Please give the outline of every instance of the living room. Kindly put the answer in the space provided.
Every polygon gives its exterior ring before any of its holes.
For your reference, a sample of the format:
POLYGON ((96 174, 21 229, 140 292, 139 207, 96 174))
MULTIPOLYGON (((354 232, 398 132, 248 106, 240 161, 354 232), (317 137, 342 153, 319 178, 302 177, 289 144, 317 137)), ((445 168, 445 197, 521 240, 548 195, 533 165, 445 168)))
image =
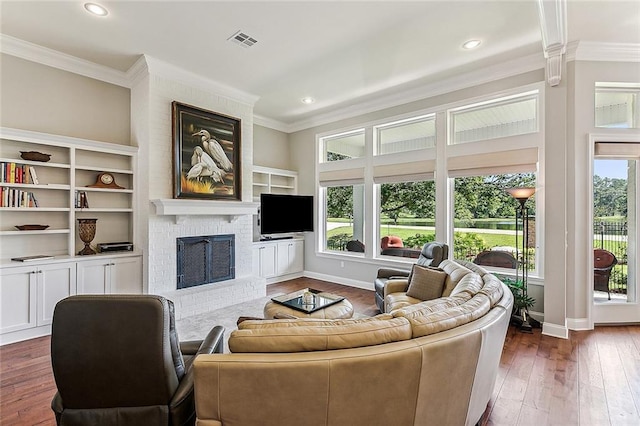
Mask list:
MULTIPOLYGON (((520 165, 520 155, 534 152, 537 175, 536 209, 543 214, 536 226, 542 246, 539 266, 530 280, 530 293, 536 300, 535 311, 546 335, 566 339, 572 330, 592 330, 595 324, 621 322, 616 315, 593 305, 590 248, 590 172, 593 144, 605 141, 639 143, 638 129, 600 129, 593 124, 595 86, 606 81, 637 92, 639 81, 637 22, 617 22, 627 39, 613 40, 617 32, 605 25, 600 28, 601 39, 572 37, 579 28, 569 26, 569 37, 560 35, 560 49, 542 38, 553 36, 553 25, 526 39, 525 47, 512 58, 504 45, 495 54, 469 59, 454 72, 430 69, 431 78, 418 82, 404 81, 405 73, 398 70, 397 81, 405 85, 365 94, 332 106, 315 93, 316 101, 309 109, 299 101, 306 93, 286 96, 296 101, 279 110, 304 111, 291 119, 263 114, 278 105, 273 98, 253 96, 250 85, 235 87, 217 80, 215 71, 199 75, 190 68, 186 53, 170 60, 152 50, 140 51, 134 59, 122 53, 114 67, 100 66, 90 48, 64 45, 51 34, 33 34, 17 29, 39 27, 20 15, 56 16, 54 1, 41 13, 3 1, 2 68, 2 112, 3 140, 13 135, 5 129, 23 129, 22 138, 34 138, 30 132, 44 133, 72 151, 99 149, 101 145, 74 145, 72 138, 116 144, 136 161, 131 173, 131 210, 125 220, 102 212, 97 224, 95 242, 132 241, 135 256, 140 259, 140 293, 160 294, 175 299, 177 319, 266 296, 268 280, 254 275, 254 244, 258 242, 254 185, 256 167, 295 172, 297 194, 315 196, 316 232, 303 234, 304 254, 303 270, 285 278, 306 277, 371 290, 379 266, 411 267, 410 259, 381 258, 369 243, 363 255, 326 250, 321 195, 326 183, 344 171, 341 183, 353 178, 348 172, 362 167, 374 189, 374 156, 355 159, 363 164, 344 169, 318 160, 320 139, 363 128, 368 139, 376 125, 427 112, 442 121, 450 109, 538 90, 542 125, 535 141, 526 141, 506 158, 510 165, 520 165), (236 201, 204 201, 189 199, 175 208, 173 101, 240 120, 240 185, 236 201), (210 291, 176 290, 175 238, 214 234, 235 234, 235 279, 210 291), (224 204, 237 202, 250 213, 229 212, 224 204), (194 214, 203 202, 214 214, 194 214)), ((400 155, 398 163, 377 164, 390 166, 419 160, 431 165, 434 177, 439 195, 446 193, 453 158, 463 158, 462 150, 449 158, 435 147, 432 154, 412 159, 410 154, 400 155)), ((615 10, 617 17, 639 15, 633 2, 597 3, 590 15, 573 2, 557 1, 561 18, 586 17, 615 10)), ((28 238, 3 234, 2 259, 41 253, 40 234, 28 238)), ((436 212, 436 240, 453 242, 450 207, 443 201, 436 212)), ((466 149, 467 163, 514 150, 506 141, 466 149)), ((74 254, 83 247, 74 222, 67 234, 52 236, 63 240, 53 252, 74 254)), ((255 70, 242 48, 229 51, 229 62, 242 69, 243 76, 255 70)), ((371 211, 363 228, 367 241, 378 241, 371 211)), ((535 3, 509 6, 530 12, 540 31, 535 3)), ((278 91, 287 86, 265 69, 278 91)), ((268 43, 256 25, 257 46, 268 43)), ((354 82, 334 80, 338 92, 354 82)), ((21 341, 39 335, 21 331, 16 334, 21 341)), ((81 25, 98 28, 109 21, 93 21, 81 25)), ((390 12, 382 9, 370 15, 373 21, 390 12)), ((346 54, 366 50, 356 42, 346 54)), ((115 5, 107 20, 124 13, 115 5)), ((416 10, 394 18, 400 23, 416 10)), ((394 81, 392 66, 388 63, 389 82, 394 81)), ((102 191, 88 192, 94 201, 102 191)), ((637 302, 628 307, 637 316, 637 302)), ((305 71, 300 62, 292 71, 305 71)), ((13 218, 3 230, 13 228, 13 218)), ((315 68, 319 63, 306 58, 315 68)))

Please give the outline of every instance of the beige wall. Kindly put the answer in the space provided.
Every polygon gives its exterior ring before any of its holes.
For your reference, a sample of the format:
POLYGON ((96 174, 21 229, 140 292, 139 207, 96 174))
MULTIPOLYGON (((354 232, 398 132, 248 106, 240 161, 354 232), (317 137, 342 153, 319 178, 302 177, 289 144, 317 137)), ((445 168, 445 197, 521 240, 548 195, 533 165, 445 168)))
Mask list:
POLYGON ((96 80, 5 54, 0 54, 0 85, 2 93, 0 107, 0 122, 2 126, 126 145, 130 145, 130 93, 129 89, 96 80))
POLYGON ((291 170, 292 168, 289 144, 289 135, 283 132, 254 124, 253 129, 253 154, 254 164, 259 166, 291 170))

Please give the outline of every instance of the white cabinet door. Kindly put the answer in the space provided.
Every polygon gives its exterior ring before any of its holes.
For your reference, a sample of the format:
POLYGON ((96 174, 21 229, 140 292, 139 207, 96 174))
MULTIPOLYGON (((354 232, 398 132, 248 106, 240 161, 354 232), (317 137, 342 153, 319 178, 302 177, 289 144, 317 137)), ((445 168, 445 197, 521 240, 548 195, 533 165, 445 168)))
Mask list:
POLYGON ((54 309, 57 302, 67 297, 76 293, 76 265, 73 261, 69 263, 53 264, 42 265, 38 267, 37 278, 37 311, 36 320, 37 326, 47 325, 52 323, 54 309))
POLYGON ((110 285, 109 268, 111 261, 108 257, 89 261, 80 261, 77 265, 77 290, 78 294, 108 294, 111 290, 110 285))
POLYGON ((114 293, 129 294, 142 294, 142 261, 140 256, 133 256, 131 257, 113 258, 103 257, 94 260, 78 262, 77 277, 78 294, 110 294, 114 293))
POLYGON ((294 240, 288 247, 289 258, 290 272, 293 273, 303 272, 304 268, 304 240, 294 240))
POLYGON ((304 271, 303 270, 304 244, 302 240, 295 240, 291 241, 287 241, 278 243, 277 253, 278 267, 278 271, 277 275, 283 275, 295 273, 304 271))
POLYGON ((128 258, 123 258, 113 259, 109 268, 110 269, 111 293, 130 294, 142 294, 142 261, 141 257, 132 257, 128 258))
POLYGON ((6 333, 31 328, 36 326, 36 307, 37 267, 28 267, 8 268, 0 270, 0 333, 6 333))
POLYGON ((260 268, 260 272, 259 276, 266 278, 270 278, 276 275, 276 244, 266 244, 258 246, 260 268))

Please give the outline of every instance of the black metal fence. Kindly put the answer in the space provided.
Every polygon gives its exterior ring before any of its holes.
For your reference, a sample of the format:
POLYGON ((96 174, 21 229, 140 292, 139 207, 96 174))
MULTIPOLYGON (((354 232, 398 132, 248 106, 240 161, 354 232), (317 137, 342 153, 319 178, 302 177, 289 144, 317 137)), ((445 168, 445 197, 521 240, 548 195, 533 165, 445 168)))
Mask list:
POLYGON ((612 293, 627 294, 627 251, 628 225, 626 221, 602 221, 596 220, 593 225, 594 241, 594 248, 604 249, 614 254, 617 260, 617 263, 611 272, 609 283, 609 288, 612 293))

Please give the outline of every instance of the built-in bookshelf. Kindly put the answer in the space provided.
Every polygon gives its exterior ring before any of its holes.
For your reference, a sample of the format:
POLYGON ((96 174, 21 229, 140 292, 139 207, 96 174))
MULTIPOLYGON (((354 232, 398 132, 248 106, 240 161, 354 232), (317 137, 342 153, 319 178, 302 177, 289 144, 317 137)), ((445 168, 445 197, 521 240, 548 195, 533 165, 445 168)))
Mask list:
POLYGON ((253 197, 254 201, 260 201, 260 193, 285 194, 297 194, 297 187, 298 173, 294 171, 260 166, 253 166, 253 197))
POLYGON ((137 159, 137 148, 133 147, 9 128, 0 128, 0 227, 2 263, 8 262, 11 257, 40 255, 63 256, 74 256, 85 245, 78 236, 77 218, 98 218, 95 237, 91 245, 102 242, 133 241, 134 231, 134 214, 135 167, 137 159), (101 173, 110 173, 121 188, 92 187, 101 173), (35 161, 22 158, 25 152, 48 153, 49 161, 35 161))

